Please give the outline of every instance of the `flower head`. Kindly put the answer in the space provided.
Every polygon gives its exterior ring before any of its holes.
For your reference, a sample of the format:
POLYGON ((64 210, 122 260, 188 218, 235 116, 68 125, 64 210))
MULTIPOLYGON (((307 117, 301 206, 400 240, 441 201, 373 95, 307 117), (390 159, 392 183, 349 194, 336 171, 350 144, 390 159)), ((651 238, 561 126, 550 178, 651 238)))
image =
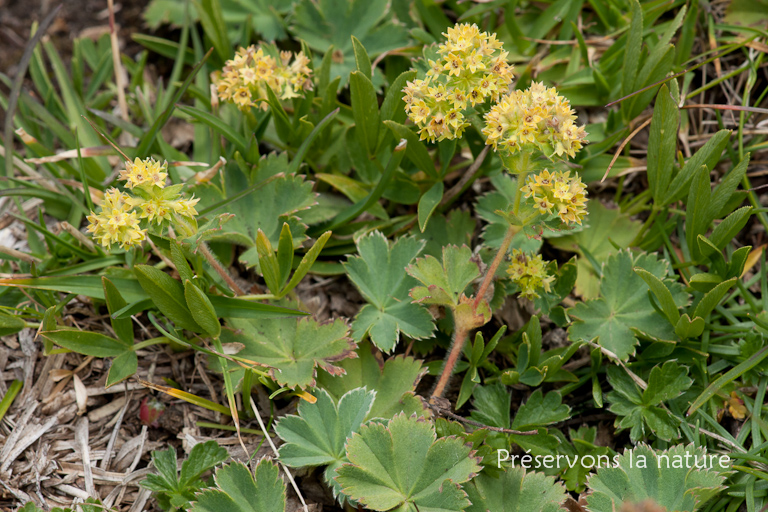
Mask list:
POLYGON ((146 238, 146 231, 139 227, 139 220, 136 213, 131 211, 130 196, 113 188, 106 192, 101 211, 97 214, 93 212, 87 217, 89 222, 88 230, 101 245, 109 247, 113 244, 119 244, 124 250, 139 244, 146 238))
POLYGON ((485 116, 486 126, 483 130, 487 144, 510 154, 528 148, 551 148, 546 152, 559 157, 566 155, 572 158, 583 146, 587 134, 584 128, 575 125, 576 117, 567 99, 559 95, 555 88, 547 88, 541 83, 534 82, 529 89, 522 91, 516 90, 504 96, 485 116))
POLYGON ((511 263, 507 270, 512 280, 519 286, 521 295, 531 300, 539 297, 538 290, 550 291, 550 285, 554 278, 547 273, 546 264, 543 260, 541 255, 527 256, 520 250, 514 248, 511 263))
POLYGON ((534 207, 541 213, 546 215, 557 214, 564 224, 581 224, 586 212, 586 189, 579 176, 570 177, 570 171, 559 171, 551 172, 546 169, 535 175, 529 175, 521 190, 526 198, 532 198, 534 207))
POLYGON ((118 178, 124 180, 132 195, 113 188, 106 192, 99 213, 92 212, 88 217, 89 224, 87 229, 100 244, 109 249, 114 243, 125 249, 138 245, 146 238, 147 228, 141 227, 142 220, 146 220, 147 227, 160 226, 165 222, 177 227, 178 232, 191 236, 196 229, 196 211, 195 206, 199 200, 195 198, 187 199, 181 193, 182 185, 165 186, 167 175, 167 162, 160 163, 150 157, 143 160, 136 158, 133 162, 127 161, 118 178))
POLYGON ((247 48, 240 48, 234 58, 226 62, 223 69, 214 80, 219 99, 233 102, 243 111, 259 103, 266 109, 267 88, 271 89, 281 100, 300 96, 301 92, 312 89, 311 70, 308 66, 309 58, 302 53, 281 52, 278 59, 266 53, 263 48, 251 45, 247 48))
POLYGON ((160 163, 152 158, 148 158, 143 160, 136 158, 133 162, 127 161, 124 170, 120 172, 119 179, 126 181, 126 187, 132 189, 137 186, 144 188, 155 186, 162 188, 165 186, 165 181, 167 177, 167 162, 160 163))
POLYGON ((438 46, 439 59, 429 61, 430 68, 424 79, 418 79, 408 82, 403 92, 409 118, 420 128, 419 133, 422 140, 427 139, 431 141, 460 138, 468 125, 464 112, 468 107, 484 103, 488 99, 495 101, 508 89, 513 77, 512 68, 506 61, 508 53, 503 51, 501 42, 497 41, 495 34, 490 35, 480 31, 476 25, 458 24, 444 32, 446 40, 438 46), (450 122, 444 122, 450 116, 450 122))

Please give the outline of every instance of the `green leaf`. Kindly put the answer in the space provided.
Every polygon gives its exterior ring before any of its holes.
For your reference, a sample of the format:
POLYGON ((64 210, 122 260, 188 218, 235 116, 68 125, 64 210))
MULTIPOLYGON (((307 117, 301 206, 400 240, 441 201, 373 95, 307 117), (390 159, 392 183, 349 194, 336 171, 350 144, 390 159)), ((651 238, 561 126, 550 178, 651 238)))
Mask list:
POLYGON ((23 319, 16 315, 8 314, 0 310, 0 336, 4 336, 14 334, 22 330, 26 325, 23 319))
POLYGON ((164 272, 154 267, 147 265, 136 265, 133 270, 140 284, 147 294, 153 301, 156 307, 169 319, 175 323, 178 327, 195 332, 200 332, 201 328, 194 319, 184 299, 184 286, 164 272))
POLYGON ((680 314, 672 294, 662 280, 644 269, 635 267, 634 271, 642 278, 659 301, 662 311, 672 325, 676 325, 680 317, 680 314))
POLYGON ((675 155, 679 118, 679 111, 675 102, 671 96, 668 88, 665 83, 659 90, 653 113, 648 144, 647 173, 649 184, 656 206, 663 206, 662 200, 668 192, 670 183, 672 179, 672 171, 675 160, 675 155))
POLYGON ((132 322, 131 318, 126 318, 118 319, 113 316, 115 312, 127 306, 127 304, 115 285, 106 277, 102 277, 102 281, 104 289, 104 294, 107 304, 107 308, 110 315, 110 321, 117 337, 125 343, 132 344, 134 340, 134 336, 132 322))
POLYGON ((138 358, 136 352, 132 350, 126 350, 114 358, 111 363, 108 373, 105 385, 105 389, 126 379, 135 374, 138 369, 138 358))
POLYGON ((391 246, 380 232, 376 231, 357 240, 358 256, 350 257, 344 266, 351 280, 358 288, 368 303, 361 309, 352 325, 354 340, 361 341, 367 333, 375 345, 385 352, 389 352, 396 346, 401 333, 416 339, 429 336, 434 328, 432 318, 429 312, 421 306, 410 302, 408 292, 417 282, 405 273, 405 269, 422 249, 423 243, 412 237, 402 237, 391 246))
POLYGON ((371 510, 384 511, 396 508, 400 512, 431 511, 435 512, 464 510, 470 503, 460 485, 468 481, 480 471, 479 459, 472 456, 471 448, 459 438, 453 437, 436 438, 434 426, 426 420, 399 414, 389 421, 387 425, 373 422, 364 426, 347 442, 347 456, 351 463, 339 467, 337 479, 344 493, 371 510))
POLYGON ((594 512, 611 512, 621 509, 625 503, 634 505, 648 500, 667 510, 690 512, 700 509, 707 501, 724 489, 723 483, 725 478, 719 465, 719 457, 715 457, 714 470, 707 461, 707 469, 700 469, 702 457, 707 457, 706 449, 689 446, 677 445, 665 451, 657 451, 643 445, 626 451, 619 457, 617 467, 601 467, 589 481, 590 492, 586 494, 587 509, 594 512), (699 468, 686 461, 699 461, 699 468))
POLYGON ((363 73, 370 81, 372 78, 372 67, 370 59, 367 52, 361 42, 354 35, 351 36, 357 71, 363 73))
POLYGON ((346 371, 343 375, 335 376, 325 373, 318 375, 318 385, 327 391, 337 402, 346 393, 357 388, 364 387, 371 390, 377 390, 374 402, 367 419, 378 418, 390 418, 403 410, 404 405, 403 399, 405 394, 412 395, 421 378, 427 372, 422 366, 422 362, 411 357, 406 357, 401 355, 388 358, 381 367, 372 352, 372 348, 368 342, 362 342, 357 350, 358 357, 342 360, 337 364, 346 371))
POLYGON ((536 472, 526 472, 522 467, 506 468, 500 477, 496 478, 484 472, 473 479, 471 483, 464 487, 472 504, 465 512, 557 512, 562 510, 562 505, 567 498, 565 488, 552 477, 536 472))
POLYGON ((667 361, 661 366, 655 366, 651 371, 648 381, 648 386, 642 396, 643 403, 647 405, 656 405, 679 396, 692 385, 692 381, 688 376, 687 368, 680 366, 675 361, 667 361))
POLYGON ((62 347, 84 355, 99 357, 113 357, 118 356, 131 349, 131 345, 99 333, 87 331, 83 331, 71 329, 59 329, 57 330, 41 332, 41 336, 62 347))
POLYGON ((472 260, 472 253, 468 246, 445 246, 443 250, 441 262, 431 255, 421 258, 407 268, 407 272, 424 285, 413 288, 410 294, 414 301, 426 304, 437 304, 455 307, 459 305, 459 300, 471 282, 480 276, 478 264, 472 260))
POLYGON ((541 389, 537 389, 529 398, 518 410, 512 423, 511 428, 517 430, 530 430, 539 427, 544 426, 563 421, 570 417, 571 410, 569 406, 562 403, 562 399, 561 394, 557 391, 551 391, 544 395, 541 389))
POLYGON ((298 408, 298 415, 283 416, 275 425, 274 430, 285 443, 279 448, 280 461, 291 467, 328 466, 324 473, 326 483, 332 486, 335 496, 339 496, 341 489, 335 480, 336 470, 341 464, 347 462, 345 446, 346 440, 359 430, 371 409, 376 395, 375 391, 369 391, 364 388, 357 388, 346 393, 341 397, 337 405, 326 390, 320 389, 314 393, 318 400, 313 404, 306 401, 301 401, 298 408))
POLYGON ((353 356, 356 345, 348 336, 349 328, 341 318, 324 324, 311 319, 280 318, 276 319, 250 320, 228 319, 227 324, 233 331, 223 330, 221 340, 225 343, 240 343, 244 346, 237 356, 271 367, 270 374, 274 380, 283 386, 305 388, 315 386, 316 368, 318 367, 334 375, 342 374, 344 370, 331 364, 337 361, 353 356))
POLYGON ((638 1, 635 0, 631 2, 631 20, 628 33, 627 38, 622 69, 623 74, 621 84, 621 93, 625 96, 633 92, 640 62, 642 48, 643 30, 643 11, 638 1))
POLYGON ((221 332, 221 326, 214 308, 206 294, 198 287, 188 280, 184 284, 184 296, 188 307, 191 313, 198 323, 207 334, 213 337, 218 337, 221 332))
POLYGON ((599 264, 603 264, 610 255, 617 252, 617 248, 628 248, 641 229, 641 223, 631 219, 629 215, 623 214, 617 209, 610 209, 602 205, 601 201, 588 201, 588 208, 587 225, 582 231, 562 237, 552 238, 548 241, 556 248, 566 251, 576 252, 581 256, 577 261, 578 273, 575 288, 576 293, 586 299, 596 298, 599 294, 600 280, 586 255, 588 253, 599 264))
POLYGON ((195 120, 206 125, 230 142, 242 153, 246 153, 248 143, 242 135, 229 124, 225 122, 219 117, 194 107, 179 105, 176 108, 193 118, 195 120))
POLYGON ((702 334, 705 327, 705 320, 700 317, 696 317, 692 320, 687 313, 681 316, 675 327, 675 332, 678 337, 683 340, 690 338, 694 338, 698 337, 702 334))
POLYGON ((720 302, 727 292, 736 282, 738 278, 734 278, 729 280, 721 282, 704 295, 697 305, 694 311, 694 317, 698 317, 705 319, 720 302))
MULTIPOLYGON (((293 238, 294 246, 300 246, 305 237, 306 226, 302 224, 297 214, 315 204, 315 195, 312 190, 312 183, 305 181, 303 177, 290 175, 274 177, 258 189, 258 192, 247 194, 226 206, 226 210, 236 216, 213 234, 210 240, 232 242, 252 248, 240 256, 241 261, 250 266, 255 265, 258 260, 255 244, 258 231, 262 230, 267 238, 273 246, 278 245, 280 233, 284 223, 288 222, 293 238)), ((254 177, 262 176, 262 180, 272 175, 284 171, 288 165, 285 152, 279 156, 272 155, 261 159, 258 168, 254 173, 254 177)), ((200 198, 200 210, 227 199, 216 186, 205 184, 193 188, 194 193, 200 198)), ((243 182, 236 179, 236 173, 232 173, 226 189, 233 194, 259 182, 243 182)))
MULTIPOLYGON (((579 303, 574 307, 568 309, 568 314, 575 320, 569 328, 569 336, 571 340, 597 341, 601 346, 615 354, 620 360, 627 360, 635 351, 639 335, 656 340, 675 340, 673 326, 654 307, 648 295, 648 285, 632 268, 640 267, 661 280, 667 274, 667 263, 663 260, 658 260, 652 255, 641 255, 634 259, 628 250, 622 250, 617 254, 609 257, 603 266, 603 274, 600 284, 600 298, 579 303)), ((679 307, 687 302, 687 295, 678 283, 663 284, 670 288, 674 304, 679 307)))
POLYGON ((415 227, 412 232, 416 237, 426 242, 426 244, 422 254, 440 257, 444 246, 453 245, 459 246, 471 244, 475 228, 475 222, 469 211, 458 210, 452 210, 446 215, 439 215, 432 218, 423 233, 415 227))
POLYGON ((423 233, 425 229, 430 218, 439 204, 443 197, 444 186, 442 181, 436 183, 425 192, 420 199, 418 205, 418 218, 419 228, 423 233))
POLYGON ((197 494, 197 499, 190 510, 194 512, 220 512, 224 510, 235 512, 285 512, 286 504, 286 488, 277 465, 263 458, 256 466, 255 475, 251 474, 248 468, 243 463, 234 463, 223 467, 217 470, 214 479, 217 487, 197 494))
POLYGON ((392 132, 397 139, 404 139, 407 141, 406 152, 406 156, 417 168, 428 176, 433 179, 439 179, 434 163, 426 147, 412 130, 402 124, 389 120, 385 120, 384 123, 392 132))
POLYGON ((336 53, 331 63, 330 80, 340 76, 344 85, 350 72, 356 68, 356 64, 351 36, 357 37, 371 58, 384 52, 405 46, 410 42, 404 25, 394 23, 391 14, 389 0, 299 0, 295 7, 292 18, 291 32, 295 37, 304 41, 314 50, 324 54, 332 44, 336 53))
POLYGON ((381 123, 378 108, 378 103, 376 93, 374 87, 369 78, 358 71, 353 71, 350 76, 350 82, 351 102, 353 117, 355 121, 355 133, 360 144, 366 151, 369 156, 372 156, 375 152, 378 141, 379 128, 381 123))
POLYGON ((269 240, 261 229, 258 229, 256 236, 255 244, 258 256, 259 268, 267 286, 273 294, 278 294, 281 288, 280 275, 280 265, 274 250, 269 240))
POLYGON ((472 403, 473 407, 471 414, 472 419, 486 425, 499 428, 504 428, 509 429, 511 425, 511 419, 510 415, 511 405, 511 396, 504 385, 497 383, 492 385, 479 386, 475 388, 473 395, 474 399, 472 403))
POLYGON ((227 450, 221 446, 215 441, 207 441, 194 445, 187 459, 182 463, 179 481, 182 488, 190 485, 204 473, 219 464, 225 461, 229 456, 227 450))
POLYGON ((294 273, 287 285, 281 290, 281 295, 283 295, 295 288, 308 272, 316 260, 332 233, 330 231, 326 232, 317 239, 309 251, 307 251, 294 272, 294 273))
POLYGON ((683 198, 685 192, 689 189, 690 183, 695 173, 702 165, 706 165, 708 169, 713 169, 718 162, 723 151, 728 142, 731 132, 732 131, 723 129, 719 131, 712 136, 707 141, 684 165, 680 172, 675 176, 670 185, 664 200, 661 204, 670 204, 683 198))

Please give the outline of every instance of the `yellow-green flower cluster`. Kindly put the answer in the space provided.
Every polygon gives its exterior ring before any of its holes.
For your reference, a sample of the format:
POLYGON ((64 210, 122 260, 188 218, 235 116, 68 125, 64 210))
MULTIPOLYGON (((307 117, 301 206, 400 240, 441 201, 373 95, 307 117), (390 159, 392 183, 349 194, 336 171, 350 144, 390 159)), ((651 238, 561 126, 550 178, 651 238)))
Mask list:
POLYGON ((240 48, 234 59, 228 61, 215 81, 218 95, 221 100, 234 102, 241 110, 247 110, 258 103, 266 110, 267 87, 273 90, 276 96, 282 99, 297 97, 305 90, 311 90, 313 86, 311 79, 312 70, 308 67, 309 59, 303 52, 296 53, 281 51, 279 60, 264 52, 263 48, 252 45, 247 48, 240 48))
POLYGON ((88 230, 99 243, 108 248, 115 243, 124 249, 139 245, 146 237, 146 228, 140 227, 140 221, 146 219, 148 224, 160 225, 165 221, 173 223, 182 234, 191 235, 190 224, 194 225, 197 213, 195 206, 199 200, 195 198, 187 199, 181 195, 182 184, 166 187, 167 162, 160 163, 151 158, 143 160, 136 158, 133 162, 127 161, 124 169, 120 174, 119 179, 124 180, 132 195, 113 188, 106 192, 101 209, 98 213, 91 212, 88 217, 89 223, 88 230))
POLYGON ((127 249, 134 245, 140 244, 146 237, 146 231, 140 228, 137 213, 132 211, 133 207, 129 201, 129 196, 115 188, 111 188, 106 193, 102 204, 101 211, 97 214, 93 212, 87 217, 89 222, 88 230, 101 245, 107 248, 114 244, 119 244, 123 249, 127 249))
POLYGON ((533 198, 534 207, 542 214, 557 214, 564 224, 581 224, 586 214, 586 188, 578 175, 570 177, 570 171, 560 171, 550 172, 546 169, 537 174, 529 176, 521 190, 526 198, 533 198))
POLYGON ((548 275, 546 265, 541 255, 526 256, 526 254, 517 249, 513 249, 511 263, 507 270, 512 280, 519 286, 521 295, 531 300, 539 297, 538 290, 550 291, 550 283, 554 281, 554 277, 548 275))
POLYGON ((542 149, 548 146, 552 155, 573 157, 582 147, 585 142, 586 134, 584 127, 579 127, 575 125, 576 117, 568 100, 558 94, 555 88, 547 88, 541 83, 534 82, 529 89, 522 91, 516 90, 504 96, 485 116, 486 126, 483 130, 487 144, 512 154, 525 149, 542 149))
POLYGON ((496 39, 496 35, 480 31, 476 25, 458 24, 443 34, 447 41, 439 45, 439 59, 429 61, 430 68, 425 79, 418 79, 408 82, 403 90, 408 116, 419 128, 420 138, 432 141, 459 138, 469 124, 465 119, 464 111, 469 107, 484 103, 488 99, 496 101, 507 91, 512 80, 512 66, 507 63, 508 52, 503 51, 501 42, 496 39))

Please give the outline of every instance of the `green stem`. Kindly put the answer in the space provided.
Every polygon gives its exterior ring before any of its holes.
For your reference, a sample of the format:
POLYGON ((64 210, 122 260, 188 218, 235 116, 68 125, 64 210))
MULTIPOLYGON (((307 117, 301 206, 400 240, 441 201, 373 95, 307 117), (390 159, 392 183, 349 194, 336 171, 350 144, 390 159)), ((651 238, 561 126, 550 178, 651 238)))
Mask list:
POLYGON ((637 246, 641 241, 643 237, 647 231, 653 223, 659 211, 655 204, 654 205, 648 218, 641 228, 637 235, 634 239, 630 245, 633 246, 637 246))
POLYGON ((156 338, 149 339, 133 345, 133 350, 135 351, 140 350, 153 345, 161 344, 165 344, 169 343, 169 339, 165 337, 160 337, 156 338))

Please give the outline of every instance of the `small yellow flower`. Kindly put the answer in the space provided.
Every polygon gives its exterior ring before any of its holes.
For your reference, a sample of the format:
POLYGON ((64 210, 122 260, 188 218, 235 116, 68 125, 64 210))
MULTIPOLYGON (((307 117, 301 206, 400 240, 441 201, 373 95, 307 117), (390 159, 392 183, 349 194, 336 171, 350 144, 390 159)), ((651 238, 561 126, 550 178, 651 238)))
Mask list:
POLYGON ((303 53, 281 52, 278 59, 266 53, 262 47, 250 46, 246 48, 240 48, 234 58, 226 62, 221 73, 214 74, 213 78, 219 99, 233 102, 242 110, 246 110, 257 104, 266 109, 267 90, 271 89, 281 100, 297 97, 304 91, 312 89, 311 70, 308 65, 311 61, 303 53))
POLYGON ((584 128, 575 126, 576 117, 568 101, 558 94, 554 88, 547 88, 541 83, 533 83, 530 88, 524 91, 514 91, 502 97, 485 116, 486 126, 483 130, 488 145, 511 154, 526 148, 531 149, 542 149, 549 148, 547 156, 572 157, 583 147, 586 137, 584 128))
POLYGON ((514 249, 512 254, 511 263, 507 270, 512 280, 519 286, 521 295, 527 299, 532 300, 540 297, 538 290, 550 291, 554 277, 547 275, 546 264, 543 260, 541 255, 537 255, 528 257, 520 250, 514 249))
POLYGON ((578 176, 570 177, 570 171, 556 171, 551 173, 545 169, 537 175, 529 175, 521 190, 526 198, 532 198, 533 206, 541 213, 545 215, 557 214, 564 224, 581 224, 583 219, 586 215, 586 188, 578 176))
POLYGON ((142 160, 137 157, 133 162, 126 162, 125 169, 120 172, 119 179, 126 181, 126 186, 131 189, 137 186, 146 188, 155 185, 161 188, 164 187, 167 176, 167 162, 161 164, 153 159, 149 158, 142 160))
POLYGON ((430 141, 460 138, 468 124, 464 122, 465 111, 470 103, 473 107, 489 100, 495 101, 508 89, 513 77, 512 68, 506 61, 507 53, 502 50, 502 45, 495 36, 480 31, 476 25, 457 24, 442 35, 447 39, 439 45, 439 59, 428 61, 429 67, 425 79, 418 79, 408 83, 403 90, 406 109, 410 119, 418 126, 422 138, 430 141), (417 99, 423 101, 418 108, 412 108, 417 99), (426 116, 424 106, 429 110, 426 116), (452 114, 455 109, 460 112, 452 114))

